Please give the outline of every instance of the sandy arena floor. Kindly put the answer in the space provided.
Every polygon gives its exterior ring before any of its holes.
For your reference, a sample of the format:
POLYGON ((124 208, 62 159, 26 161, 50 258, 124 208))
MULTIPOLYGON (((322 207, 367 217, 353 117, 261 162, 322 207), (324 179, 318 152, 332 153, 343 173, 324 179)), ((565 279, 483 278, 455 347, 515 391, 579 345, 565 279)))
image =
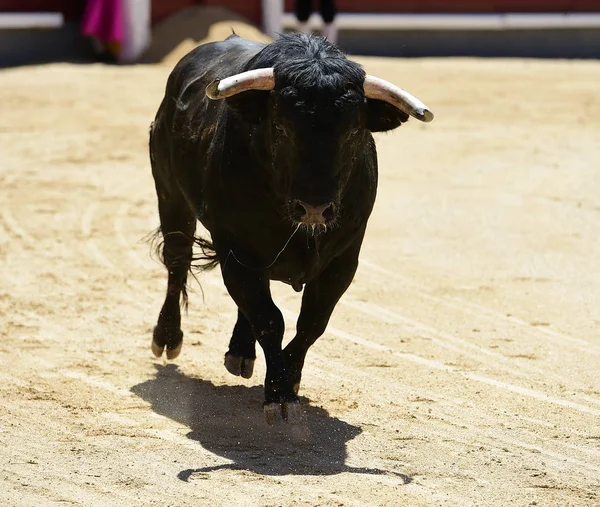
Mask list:
MULTIPOLYGON (((453 505, 600 505, 600 62, 360 59, 368 71, 398 83, 424 100, 437 114, 432 125, 411 122, 394 133, 378 137, 381 185, 355 281, 337 309, 328 331, 310 351, 303 381, 305 426, 275 429, 265 427, 261 407, 264 360, 250 381, 230 376, 221 364, 236 312, 215 271, 203 278, 204 295, 196 285, 184 325, 186 335, 182 355, 172 365, 152 358, 149 340, 166 288, 166 270, 151 258, 144 237, 159 224, 147 152, 147 130, 161 98, 169 67, 160 65, 129 67, 56 65, 0 71, 0 433, 1 506, 79 505, 96 506, 280 505, 284 506, 453 505)), ((296 315, 299 298, 288 286, 276 285, 277 300, 287 314, 296 315)), ((295 320, 287 317, 290 338, 295 320)))

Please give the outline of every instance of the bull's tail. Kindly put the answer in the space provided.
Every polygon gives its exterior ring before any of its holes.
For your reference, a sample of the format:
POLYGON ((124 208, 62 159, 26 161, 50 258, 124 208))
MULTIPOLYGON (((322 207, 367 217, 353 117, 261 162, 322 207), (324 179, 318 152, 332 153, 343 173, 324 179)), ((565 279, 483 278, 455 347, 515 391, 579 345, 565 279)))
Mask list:
MULTIPOLYGON (((219 264, 220 260, 211 241, 195 234, 192 240, 194 249, 190 264, 190 271, 195 273, 213 270, 219 264)), ((161 263, 166 265, 165 252, 165 245, 164 236, 159 226, 144 238, 144 241, 149 243, 151 247, 151 257, 159 259, 161 263)), ((183 235, 183 232, 177 232, 178 235, 183 235)))
MULTIPOLYGON (((212 270, 219 264, 220 260, 211 241, 195 234, 190 241, 194 244, 191 260, 187 255, 186 258, 175 256, 172 252, 167 252, 163 232, 159 226, 144 239, 150 244, 152 258, 157 259, 168 269, 172 269, 178 264, 186 264, 190 274, 202 289, 198 276, 201 272, 212 270)), ((184 284, 182 288, 182 307, 187 308, 188 297, 187 292, 187 286, 184 284)), ((184 235, 183 231, 169 234, 184 235)))
POLYGON ((214 269, 219 264, 220 260, 211 241, 196 234, 193 239, 194 245, 197 249, 192 257, 192 261, 190 267, 190 271, 206 271, 214 269))

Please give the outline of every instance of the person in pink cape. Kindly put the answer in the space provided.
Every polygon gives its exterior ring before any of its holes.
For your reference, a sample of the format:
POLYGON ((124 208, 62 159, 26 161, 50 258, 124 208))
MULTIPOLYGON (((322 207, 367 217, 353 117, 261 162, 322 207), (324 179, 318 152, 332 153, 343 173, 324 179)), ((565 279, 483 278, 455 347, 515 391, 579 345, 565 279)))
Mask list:
POLYGON ((106 52, 120 63, 134 63, 150 43, 150 0, 87 0, 82 21, 82 34, 91 37, 99 52, 106 52))

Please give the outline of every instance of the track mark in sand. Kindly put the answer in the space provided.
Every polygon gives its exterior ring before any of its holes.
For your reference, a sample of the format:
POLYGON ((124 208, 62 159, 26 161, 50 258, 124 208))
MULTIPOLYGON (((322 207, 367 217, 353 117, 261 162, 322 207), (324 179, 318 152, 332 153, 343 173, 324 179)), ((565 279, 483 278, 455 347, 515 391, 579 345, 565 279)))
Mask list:
MULTIPOLYGON (((11 246, 16 245, 22 252, 27 245, 33 249, 37 247, 38 243, 34 236, 20 225, 11 213, 10 209, 6 208, 0 212, 0 245, 9 241, 8 237, 11 236, 19 241, 11 242, 11 246), (6 235, 2 234, 3 228, 6 231, 6 235)), ((56 224, 64 218, 65 213, 60 212, 53 215, 53 222, 56 224)), ((88 276, 76 266, 71 265, 70 270, 74 271, 84 279, 88 276)), ((13 276, 8 273, 7 277, 13 276)), ((63 282, 67 280, 63 278, 63 282)))
POLYGON ((397 357, 434 369, 439 370, 458 375, 504 390, 563 407, 598 416, 600 416, 600 409, 598 409, 552 396, 542 392, 490 378, 470 372, 460 371, 453 367, 437 361, 424 358, 414 354, 400 352, 391 348, 351 334, 341 330, 329 326, 325 332, 331 334, 347 341, 380 351, 384 351, 397 357))
MULTIPOLYGON (((463 424, 466 428, 469 431, 491 439, 492 440, 517 447, 537 453, 543 454, 555 460, 559 464, 565 462, 584 468, 596 473, 600 473, 600 466, 595 465, 574 457, 542 447, 535 445, 502 435, 497 431, 493 429, 489 430, 485 429, 481 429, 471 425, 463 424)), ((574 449, 581 451, 580 449, 574 449)))
POLYGON ((4 245, 9 243, 9 233, 5 226, 4 226, 2 221, 0 221, 0 246, 4 245))
MULTIPOLYGON (((56 376, 70 378, 123 397, 137 398, 130 390, 118 387, 111 383, 93 376, 74 370, 65 370, 57 367, 51 362, 44 360, 44 367, 55 370, 56 376)), ((143 432, 153 436, 158 436, 164 440, 184 445, 197 451, 198 445, 187 438, 169 430, 156 430, 144 429, 143 432)), ((140 427, 142 424, 130 418, 125 417, 117 413, 107 412, 103 412, 101 415, 106 418, 127 426, 133 426, 140 427)), ((172 420, 167 417, 151 411, 151 417, 170 422, 171 424, 172 420)), ((34 357, 35 362, 38 362, 40 358, 34 357)), ((208 455, 213 456, 212 453, 207 452, 208 455)))
POLYGON ((29 247, 35 246, 35 241, 30 234, 27 233, 19 224, 13 216, 9 208, 4 208, 0 213, 0 215, 6 227, 6 231, 12 235, 18 238, 29 247))
MULTIPOLYGON (((520 366, 518 370, 510 366, 511 360, 500 353, 488 350, 466 340, 404 316, 392 310, 374 303, 360 302, 347 297, 341 299, 340 303, 353 309, 375 318, 383 322, 395 322, 417 330, 423 335, 442 347, 464 354, 485 364, 498 368, 519 378, 529 379, 531 377, 525 371, 545 376, 549 375, 562 383, 569 381, 562 376, 542 369, 529 366, 520 366), (484 360, 476 356, 487 356, 484 360), (469 354, 466 349, 474 352, 469 354)), ((600 404, 600 401, 588 396, 580 395, 592 403, 600 404)), ((588 387, 580 384, 575 386, 571 383, 573 387, 584 391, 588 387)))
POLYGON ((99 378, 71 370, 66 371, 61 371, 61 374, 69 378, 80 380, 92 386, 101 388, 105 390, 109 391, 115 394, 126 397, 132 397, 133 393, 125 389, 119 388, 99 378))
POLYGON ((30 383, 28 382, 18 378, 11 374, 12 375, 5 374, 1 372, 0 373, 0 377, 3 381, 3 385, 8 385, 13 384, 19 387, 24 388, 30 387, 30 383))
MULTIPOLYGON (((84 473, 81 480, 64 470, 59 470, 51 465, 49 458, 44 455, 47 451, 44 438, 40 439, 32 438, 26 439, 24 446, 19 446, 19 451, 25 456, 40 456, 40 462, 47 462, 48 466, 44 467, 43 476, 55 486, 55 491, 63 489, 87 505, 101 505, 102 498, 95 498, 99 492, 109 496, 114 500, 118 499, 125 502, 123 505, 135 505, 138 499, 135 494, 123 489, 111 489, 110 485, 103 485, 96 482, 86 482, 84 473)), ((52 417, 44 423, 44 435, 56 433, 66 436, 62 440, 66 442, 74 431, 80 432, 81 427, 69 428, 68 424, 58 423, 52 417)), ((52 363, 46 359, 30 356, 26 359, 42 364, 46 367, 56 369, 51 375, 45 375, 43 378, 64 376, 64 370, 59 369, 52 363)), ((22 407, 24 417, 30 417, 27 407, 22 407)), ((34 382, 25 387, 37 388, 34 382)), ((56 399, 46 400, 61 404, 56 399)), ((27 477, 28 472, 22 476, 27 477)), ((95 475, 88 477, 100 477, 95 475)))
POLYGON ((591 407, 559 398, 531 389, 507 383, 472 373, 464 372, 463 375, 471 379, 502 389, 543 401, 597 416, 600 416, 600 409, 596 409, 591 407))
POLYGON ((465 353, 465 349, 470 349, 479 354, 485 355, 497 360, 507 359, 497 352, 490 351, 468 341, 432 327, 410 318, 404 316, 387 308, 373 303, 360 302, 347 297, 340 301, 342 305, 346 306, 384 322, 392 322, 404 325, 420 332, 437 343, 442 346, 461 353, 465 353), (436 337, 438 337, 448 340, 445 342, 436 337), (448 342, 454 343, 458 345, 452 345, 448 342))
MULTIPOLYGON (((503 389, 551 403, 598 416, 600 411, 587 406, 556 398, 537 391, 510 384, 467 372, 462 372, 440 362, 423 358, 417 355, 396 351, 390 348, 329 326, 326 332, 350 342, 375 350, 382 351, 423 366, 456 374, 503 389)), ((495 431, 493 435, 477 428, 478 433, 484 434, 488 437, 526 449, 541 452, 558 460, 567 461, 595 471, 600 471, 600 468, 577 459, 532 445, 513 438, 501 437, 495 431)), ((288 319, 292 315, 292 311, 281 309, 288 319)), ((360 369, 354 368, 354 375, 364 376, 360 369)), ((569 446, 574 450, 581 452, 587 451, 576 446, 569 446)), ((375 376, 369 373, 364 381, 373 380, 375 376)), ((380 385, 389 385, 387 380, 382 379, 380 385)), ((439 402, 447 398, 436 396, 439 402)), ((456 409, 456 402, 449 402, 456 409)), ((427 393, 428 397, 433 394, 427 393)), ((494 421, 490 421, 491 426, 494 421)))
MULTIPOLYGON (((35 237, 20 226, 10 212, 10 210, 4 210, 0 215, 0 246, 10 242, 11 251, 18 250, 24 255, 27 255, 26 250, 27 245, 33 249, 39 247, 35 237), (6 234, 2 233, 6 230, 6 234)), ((21 285, 22 281, 16 271, 4 273, 4 279, 11 282, 15 285, 21 285)), ((87 273, 72 263, 69 267, 71 274, 76 274, 83 280, 87 280, 87 273)), ((62 278, 61 282, 72 285, 70 277, 62 278)), ((61 243, 63 249, 67 248, 65 243, 61 243)), ((56 214, 53 219, 55 219, 60 214, 56 214)))
POLYGON ((596 398, 594 398, 588 395, 583 394, 579 394, 579 397, 591 403, 595 404, 600 405, 600 400, 596 398))
POLYGON ((564 344, 565 341, 578 345, 577 349, 587 353, 600 354, 600 348, 586 340, 568 335, 551 329, 545 326, 533 326, 528 322, 513 316, 510 316, 493 309, 456 297, 448 296, 436 296, 430 293, 420 285, 409 279, 395 272, 379 266, 371 261, 361 259, 359 264, 372 271, 388 277, 392 277, 401 282, 409 289, 417 293, 422 297, 436 302, 445 304, 456 309, 475 314, 481 317, 507 321, 517 325, 533 333, 540 334, 560 344, 564 344))
POLYGON ((122 203, 119 207, 114 217, 114 230, 118 242, 125 250, 129 258, 139 267, 146 268, 146 264, 142 261, 140 257, 136 252, 132 250, 133 246, 125 237, 123 223, 129 213, 130 207, 129 203, 122 203))
MULTIPOLYGON (((465 400, 454 399, 426 390, 411 388, 425 398, 430 399, 447 408, 447 413, 453 416, 445 419, 439 415, 428 415, 439 423, 449 424, 458 429, 467 430, 485 437, 487 441, 495 443, 495 445, 506 444, 530 451, 542 453, 556 461, 555 467, 560 470, 562 462, 568 462, 587 469, 595 473, 600 472, 600 467, 564 453, 554 451, 510 436, 511 432, 502 431, 494 426, 498 424, 498 419, 485 413, 479 413, 477 417, 478 422, 484 420, 490 429, 482 429, 470 424, 471 419, 468 414, 473 409, 465 406, 465 400)), ((340 378, 341 382, 353 381, 358 384, 376 381, 375 386, 381 390, 381 386, 388 386, 384 390, 388 391, 390 387, 389 379, 340 362, 315 353, 312 357, 318 359, 322 364, 330 367, 334 366, 335 371, 353 369, 351 377, 340 378)), ((473 441, 448 434, 443 427, 435 429, 429 426, 428 433, 442 439, 449 438, 467 445, 473 445, 473 441)), ((562 442, 554 442, 555 445, 567 448, 566 450, 582 453, 596 457, 600 455, 600 451, 562 442)), ((399 389, 398 396, 408 398, 404 388, 401 384, 397 383, 390 388, 395 391, 399 389)), ((535 443, 540 437, 536 434, 525 430, 526 436, 530 436, 535 443)), ((581 435, 584 439, 586 435, 581 435)))
POLYGON ((87 207, 81 219, 81 229, 83 236, 86 241, 86 245, 88 249, 98 262, 104 266, 115 270, 115 265, 102 253, 91 236, 93 219, 98 203, 94 202, 87 207))
MULTIPOLYGON (((470 424, 471 419, 469 416, 473 409, 466 404, 466 400, 452 398, 439 393, 413 387, 409 390, 416 392, 421 398, 432 400, 448 409, 449 418, 440 420, 439 416, 428 415, 446 424, 450 423, 458 428, 472 430, 494 441, 498 441, 526 449, 552 456, 559 462, 568 461, 596 472, 600 471, 600 467, 567 455, 560 453, 511 437, 510 432, 503 434, 497 426, 498 422, 497 416, 491 416, 486 412, 479 412, 476 418, 479 422, 485 420, 489 430, 483 430, 470 424), (468 413, 467 417, 462 413, 468 413)), ((340 382, 352 382, 353 377, 358 384, 376 381, 375 386, 386 391, 390 389, 397 392, 397 396, 407 399, 409 398, 403 385, 398 382, 390 386, 390 379, 371 372, 366 372, 359 367, 354 367, 318 354, 313 354, 312 358, 317 358, 324 366, 329 367, 333 366, 335 371, 353 370, 350 378, 340 376, 340 382)), ((571 451, 595 456, 600 456, 600 450, 592 448, 579 446, 564 442, 554 442, 554 444, 564 447, 571 451)), ((518 420, 523 419, 546 428, 559 429, 552 424, 544 421, 519 416, 518 420)), ((540 439, 538 434, 524 431, 534 442, 540 439)), ((574 434, 582 438, 588 438, 588 434, 575 431, 574 434)), ((573 432, 571 428, 560 428, 566 432, 573 432)), ((438 431, 440 436, 448 438, 448 435, 438 431)))

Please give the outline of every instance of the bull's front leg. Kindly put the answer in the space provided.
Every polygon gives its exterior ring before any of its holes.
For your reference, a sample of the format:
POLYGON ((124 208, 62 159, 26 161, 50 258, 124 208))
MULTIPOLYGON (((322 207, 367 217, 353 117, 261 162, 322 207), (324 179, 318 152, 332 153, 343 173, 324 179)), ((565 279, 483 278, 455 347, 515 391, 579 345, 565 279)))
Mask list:
POLYGON ((334 259, 320 275, 305 286, 300 313, 298 319, 296 337, 285 347, 284 355, 292 380, 294 392, 297 394, 299 390, 303 367, 306 355, 310 347, 325 331, 333 311, 339 300, 351 283, 357 269, 359 253, 362 242, 364 231, 362 231, 351 245, 339 256, 334 259))
POLYGON ((227 261, 221 267, 224 282, 230 295, 249 324, 255 338, 263 350, 267 368, 265 382, 265 396, 264 409, 266 420, 270 425, 282 420, 293 422, 300 418, 300 410, 299 401, 293 389, 290 374, 285 364, 282 348, 282 342, 285 328, 283 316, 272 300, 268 276, 264 271, 246 268, 230 256, 227 261))
POLYGON ((228 352, 225 355, 224 363, 226 368, 231 374, 248 378, 252 377, 256 355, 255 350, 255 338, 250 324, 242 312, 238 308, 238 317, 230 340, 228 352))

